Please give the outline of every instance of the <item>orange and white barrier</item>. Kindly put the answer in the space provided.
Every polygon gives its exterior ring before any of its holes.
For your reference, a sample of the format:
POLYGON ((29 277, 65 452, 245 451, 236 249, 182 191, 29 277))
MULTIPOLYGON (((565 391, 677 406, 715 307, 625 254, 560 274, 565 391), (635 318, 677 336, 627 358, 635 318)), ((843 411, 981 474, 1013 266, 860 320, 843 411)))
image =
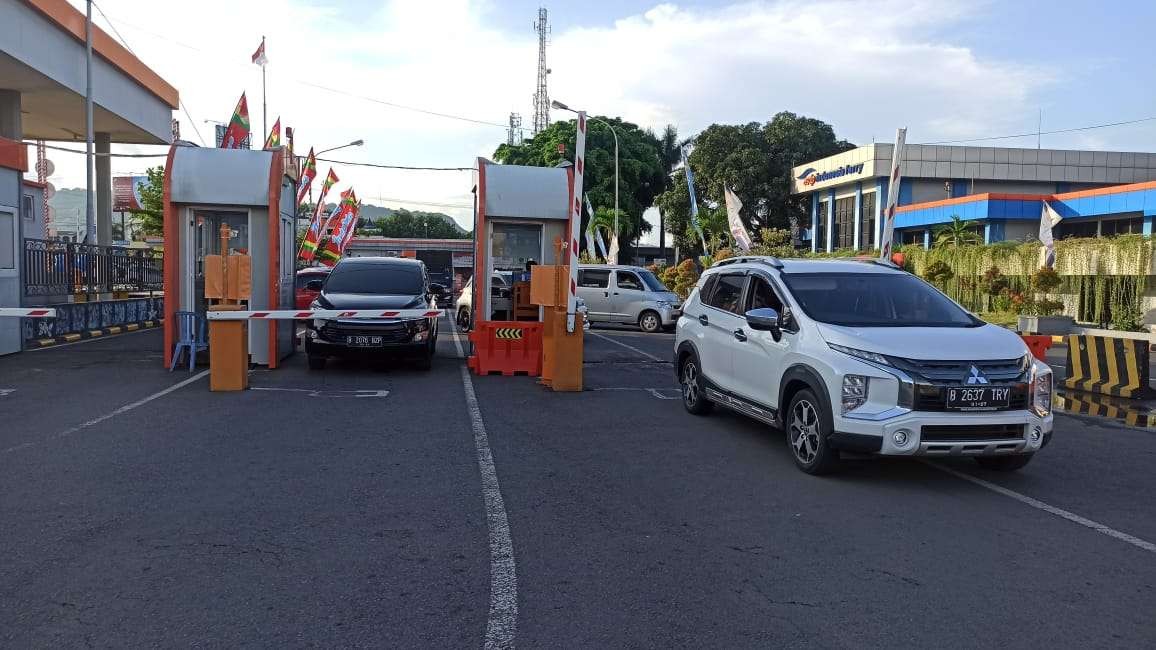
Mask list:
POLYGON ((48 318, 57 318, 56 310, 52 308, 0 308, 0 317, 48 318))
POLYGON ((299 320, 322 319, 416 319, 441 317, 444 312, 440 309, 404 309, 402 310, 276 310, 254 311, 209 311, 206 315, 208 321, 259 320, 299 320))

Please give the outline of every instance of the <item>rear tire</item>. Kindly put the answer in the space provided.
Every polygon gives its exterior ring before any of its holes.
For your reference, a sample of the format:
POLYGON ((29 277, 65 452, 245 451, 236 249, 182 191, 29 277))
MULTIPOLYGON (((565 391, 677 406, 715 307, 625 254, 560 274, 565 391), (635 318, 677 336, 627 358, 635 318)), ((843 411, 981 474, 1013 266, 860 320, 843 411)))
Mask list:
POLYGON ((684 407, 689 413, 696 415, 705 415, 711 412, 713 405, 706 397, 698 359, 695 355, 691 354, 684 359, 679 370, 679 375, 682 386, 682 395, 684 407))
POLYGON ((646 333, 654 333, 662 330, 662 323, 660 315, 656 312, 651 310, 647 310, 640 313, 638 324, 641 330, 646 333))
POLYGON ((1016 455, 984 457, 975 457, 976 462, 982 467, 989 470, 1007 472, 1019 470, 1028 464, 1032 458, 1034 454, 1018 454, 1016 455))
POLYGON ((466 332, 470 331, 470 314, 469 310, 465 308, 458 309, 457 320, 457 325, 461 331, 466 332))
POLYGON ((814 475, 828 474, 838 469, 840 462, 839 452, 829 446, 828 437, 833 427, 833 421, 826 404, 818 399, 810 389, 804 389, 797 392, 792 398, 784 419, 784 425, 787 431, 787 441, 797 467, 806 473, 814 475))
POLYGON ((327 361, 326 357, 322 357, 309 355, 307 358, 308 362, 308 366, 310 370, 324 370, 326 366, 327 361))

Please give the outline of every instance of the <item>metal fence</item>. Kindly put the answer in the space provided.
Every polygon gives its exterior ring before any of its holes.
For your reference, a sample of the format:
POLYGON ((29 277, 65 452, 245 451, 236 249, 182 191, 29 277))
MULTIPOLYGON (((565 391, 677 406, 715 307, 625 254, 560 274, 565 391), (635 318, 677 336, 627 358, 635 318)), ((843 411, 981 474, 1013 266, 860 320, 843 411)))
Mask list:
POLYGON ((75 294, 158 291, 163 290, 163 254, 153 249, 114 247, 32 239, 24 239, 23 292, 27 296, 53 296, 75 294))

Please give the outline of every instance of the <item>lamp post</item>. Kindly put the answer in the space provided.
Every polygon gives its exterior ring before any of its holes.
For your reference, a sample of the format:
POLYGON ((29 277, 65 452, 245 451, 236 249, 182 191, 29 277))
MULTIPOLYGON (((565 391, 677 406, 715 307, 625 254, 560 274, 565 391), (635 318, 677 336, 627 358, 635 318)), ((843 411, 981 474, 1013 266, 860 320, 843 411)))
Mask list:
MULTIPOLYGON (((607 126, 611 131, 614 138, 615 146, 615 184, 614 227, 614 236, 618 238, 619 232, 619 224, 618 220, 619 210, 619 142, 616 130, 611 124, 600 118, 596 117, 588 117, 592 121, 599 122, 607 126)), ((576 113, 580 112, 554 99, 550 104, 555 108, 576 113)))
POLYGON ((364 141, 360 138, 349 143, 315 152, 315 155, 321 155, 321 154, 341 149, 349 147, 360 146, 364 145, 364 141))

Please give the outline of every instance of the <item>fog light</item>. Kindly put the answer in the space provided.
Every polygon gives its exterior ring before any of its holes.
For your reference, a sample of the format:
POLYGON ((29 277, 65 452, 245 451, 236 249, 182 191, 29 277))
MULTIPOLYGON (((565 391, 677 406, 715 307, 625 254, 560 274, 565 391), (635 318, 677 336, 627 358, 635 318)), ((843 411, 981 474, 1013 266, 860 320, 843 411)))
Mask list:
POLYGON ((1031 430, 1030 435, 1030 439, 1032 443, 1037 443, 1041 440, 1042 436, 1042 432, 1039 426, 1034 426, 1031 430))
POLYGON ((906 447, 911 438, 912 433, 905 429, 898 429, 893 434, 893 442, 898 447, 906 447))
POLYGON ((308 338, 316 340, 319 336, 318 331, 314 329, 306 329, 308 338))
POLYGON ((427 341, 428 335, 428 331, 420 331, 415 334, 413 338, 413 342, 418 343, 427 341))

